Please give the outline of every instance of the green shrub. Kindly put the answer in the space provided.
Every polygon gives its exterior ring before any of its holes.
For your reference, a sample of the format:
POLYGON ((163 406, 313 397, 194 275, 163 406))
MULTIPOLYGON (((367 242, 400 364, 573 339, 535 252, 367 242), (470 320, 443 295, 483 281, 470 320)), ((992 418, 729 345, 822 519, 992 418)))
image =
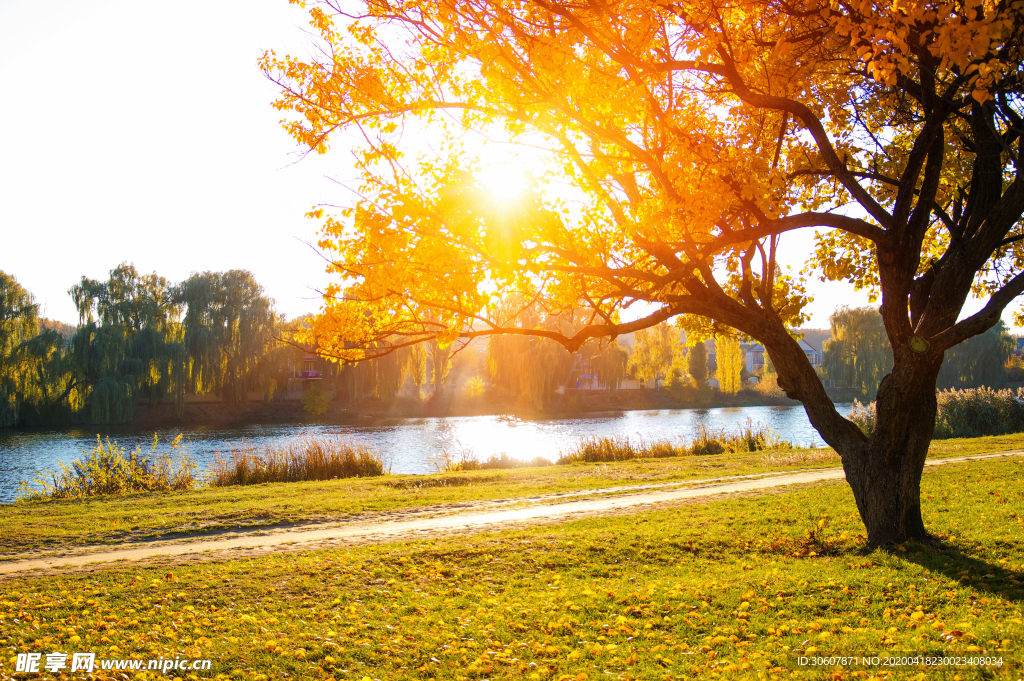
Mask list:
POLYGON ((329 405, 329 395, 319 382, 302 394, 300 400, 304 411, 311 417, 317 417, 327 412, 329 405))
POLYGON ((356 477, 370 477, 383 475, 388 467, 383 456, 366 446, 354 445, 339 437, 310 437, 286 447, 248 448, 230 451, 231 458, 222 460, 219 456, 215 457, 210 476, 210 486, 248 485, 270 482, 291 482, 356 477))
POLYGON ((785 393, 778 384, 777 379, 777 374, 774 373, 762 372, 760 379, 754 386, 754 391, 759 394, 762 398, 776 400, 786 397, 785 393))
POLYGON ((153 444, 149 455, 142 454, 141 447, 126 455, 124 448, 108 438, 104 441, 97 434, 97 446, 83 453, 83 457, 67 466, 59 462, 60 473, 48 472, 49 481, 42 476, 35 478, 40 490, 33 490, 23 483, 23 498, 66 499, 156 491, 180 491, 197 489, 196 463, 187 455, 179 451, 182 435, 177 436, 166 451, 158 451, 158 436, 154 434, 153 444))

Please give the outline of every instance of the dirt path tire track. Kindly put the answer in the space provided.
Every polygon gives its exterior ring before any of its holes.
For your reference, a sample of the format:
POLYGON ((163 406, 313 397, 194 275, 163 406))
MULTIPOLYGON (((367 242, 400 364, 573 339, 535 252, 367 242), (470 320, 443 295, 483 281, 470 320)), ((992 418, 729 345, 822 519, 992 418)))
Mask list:
MULTIPOLYGON (((102 564, 118 561, 137 561, 158 558, 208 558, 211 552, 247 553, 286 548, 294 550, 309 549, 327 544, 364 543, 406 540, 569 520, 576 518, 618 514, 636 507, 661 506, 707 496, 755 492, 794 485, 845 479, 842 469, 837 467, 786 474, 747 476, 703 484, 683 481, 661 485, 642 485, 552 495, 566 500, 543 504, 536 503, 541 497, 484 502, 490 509, 471 508, 458 513, 444 508, 442 515, 430 514, 430 508, 411 513, 403 519, 354 520, 347 522, 306 526, 291 530, 256 531, 238 536, 214 539, 153 541, 137 547, 102 547, 87 553, 0 561, 0 578, 35 571, 51 574, 71 572, 84 567, 103 568, 102 564), (535 504, 516 508, 493 508, 520 503, 535 504)), ((1024 450, 929 460, 925 468, 989 459, 1024 456, 1024 450)))

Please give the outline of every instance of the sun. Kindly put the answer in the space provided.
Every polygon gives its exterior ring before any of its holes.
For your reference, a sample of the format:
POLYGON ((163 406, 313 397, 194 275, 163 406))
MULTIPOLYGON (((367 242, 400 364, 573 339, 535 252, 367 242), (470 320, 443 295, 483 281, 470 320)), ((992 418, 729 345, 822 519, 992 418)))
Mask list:
POLYGON ((481 170, 479 180, 481 187, 497 202, 501 204, 508 204, 516 202, 524 195, 527 189, 527 176, 521 164, 514 161, 504 160, 503 161, 486 165, 481 170))

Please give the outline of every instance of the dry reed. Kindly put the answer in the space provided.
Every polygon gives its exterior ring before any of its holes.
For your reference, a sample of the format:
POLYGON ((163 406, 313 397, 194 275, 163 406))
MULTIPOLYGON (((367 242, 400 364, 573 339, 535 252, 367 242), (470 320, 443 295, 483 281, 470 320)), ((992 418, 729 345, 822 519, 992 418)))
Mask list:
POLYGON ((458 441, 454 442, 457 453, 445 448, 438 454, 427 459, 437 473, 448 473, 478 470, 507 469, 550 466, 552 462, 546 458, 538 456, 528 460, 524 460, 511 457, 506 453, 491 456, 485 460, 480 460, 473 450, 463 445, 458 441))
POLYGON ((258 448, 254 446, 230 450, 230 458, 222 459, 219 455, 215 457, 209 480, 210 486, 248 485, 272 482, 290 482, 378 476, 391 471, 383 456, 371 448, 361 445, 354 445, 342 438, 322 436, 306 438, 296 443, 284 446, 258 448))
POLYGON ((667 441, 658 441, 648 444, 641 439, 634 443, 629 437, 617 436, 615 437, 594 437, 583 439, 566 452, 562 453, 557 463, 564 464, 579 462, 610 462, 646 458, 665 458, 686 455, 686 447, 677 445, 667 441))
POLYGON ((698 424, 693 439, 689 445, 677 444, 664 440, 647 443, 642 438, 635 442, 626 437, 595 437, 582 440, 560 456, 557 463, 562 464, 578 462, 609 462, 648 458, 664 458, 680 456, 706 456, 720 454, 724 452, 750 452, 792 448, 792 444, 781 439, 776 433, 766 426, 755 424, 750 419, 735 433, 713 430, 702 424, 698 424))

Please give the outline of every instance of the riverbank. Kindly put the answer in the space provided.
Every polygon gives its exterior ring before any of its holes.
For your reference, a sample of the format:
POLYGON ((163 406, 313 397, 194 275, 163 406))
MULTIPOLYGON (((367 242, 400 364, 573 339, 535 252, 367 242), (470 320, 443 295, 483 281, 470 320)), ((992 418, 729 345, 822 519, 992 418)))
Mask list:
MULTIPOLYGON (((29 550, 48 552, 79 546, 129 544, 157 539, 185 539, 233 532, 342 521, 361 514, 375 514, 380 518, 428 507, 456 509, 463 504, 542 495, 571 494, 630 485, 671 485, 726 476, 752 476, 836 467, 841 461, 832 449, 802 449, 723 453, 709 456, 683 456, 596 463, 578 463, 531 468, 495 469, 419 475, 384 475, 380 477, 209 488, 185 492, 148 493, 58 501, 42 500, 0 504, 0 524, 6 531, 0 538, 0 559, 29 550)), ((928 455, 936 459, 1024 449, 1024 434, 932 442, 928 455)))
MULTIPOLYGON (((528 461, 540 456, 553 462, 588 438, 629 439, 633 444, 667 442, 674 447, 689 446, 705 432, 715 436, 721 433, 734 434, 753 422, 755 429, 768 429, 798 446, 815 447, 822 443, 802 407, 748 407, 717 409, 677 409, 593 412, 577 418, 518 419, 507 415, 423 418, 359 417, 335 423, 246 424, 240 427, 221 427, 216 425, 172 426, 151 429, 131 426, 89 427, 56 431, 0 431, 0 502, 12 502, 21 482, 34 480, 42 470, 58 471, 60 460, 67 464, 96 447, 97 432, 129 451, 150 451, 155 433, 164 447, 182 434, 179 451, 195 461, 200 471, 211 469, 216 458, 231 458, 233 451, 283 447, 314 436, 342 437, 352 446, 365 446, 387 456, 395 474, 420 474, 434 471, 431 461, 446 457, 486 460, 505 456, 528 461)), ((849 405, 838 405, 839 413, 847 413, 849 405)))
POLYGON ((417 475, 386 475, 377 477, 207 488, 184 492, 148 493, 58 501, 40 500, 0 505, 0 525, 6 529, 0 540, 0 559, 25 550, 53 550, 69 546, 128 543, 163 538, 186 538, 236 530, 268 529, 289 525, 338 521, 361 514, 387 515, 424 507, 451 507, 506 498, 569 493, 627 485, 676 483, 727 475, 751 475, 835 466, 840 459, 830 450, 805 450, 801 449, 648 459, 601 463, 580 463, 532 468, 496 469, 417 475))
MULTIPOLYGON (((800 402, 788 399, 784 394, 767 395, 749 388, 732 394, 713 389, 699 390, 689 387, 655 389, 574 391, 556 397, 541 407, 520 400, 490 395, 471 397, 457 395, 420 399, 405 397, 388 401, 370 398, 354 402, 343 398, 330 400, 324 413, 313 416, 307 413, 299 399, 282 399, 228 403, 212 398, 187 401, 180 415, 174 405, 141 403, 135 407, 131 418, 123 424, 103 424, 103 427, 120 425, 150 431, 179 427, 235 428, 259 424, 359 424, 368 419, 383 419, 505 415, 523 419, 577 418, 613 412, 644 410, 737 408, 756 406, 800 406, 800 402)), ((0 432, 18 430, 49 430, 55 428, 95 428, 98 424, 74 421, 20 428, 4 428, 0 432)), ((858 389, 828 388, 827 392, 835 403, 848 403, 864 397, 858 389)))
MULTIPOLYGON (((94 652, 97 659, 209 659, 212 665, 203 675, 262 681, 270 677, 423 679, 436 678, 599 679, 656 679, 715 674, 724 678, 858 678, 918 679, 936 670, 909 659, 920 655, 943 661, 942 674, 1015 679, 1021 671, 1023 549, 1020 539, 1024 497, 1014 485, 1024 464, 1019 458, 942 466, 922 479, 922 508, 935 542, 869 551, 848 486, 840 482, 814 484, 803 489, 700 501, 613 516, 471 535, 223 558, 213 554, 88 569, 84 573, 5 579, 0 620, 8 622, 7 643, 13 651, 94 652), (822 670, 803 661, 820 658, 838 658, 822 670), (911 661, 883 668, 885 657, 911 661)), ((14 652, 0 660, 0 676, 12 675, 14 652)))
POLYGON ((800 404, 783 396, 767 397, 753 390, 744 390, 734 394, 685 388, 677 390, 657 389, 602 391, 572 391, 541 408, 510 399, 456 396, 446 399, 424 399, 400 398, 390 401, 368 399, 355 403, 343 400, 331 400, 324 414, 310 416, 297 399, 229 404, 215 401, 186 403, 183 414, 179 417, 172 405, 139 405, 129 426, 143 430, 155 430, 178 426, 236 427, 255 424, 316 423, 331 424, 356 424, 371 419, 507 415, 523 419, 576 418, 613 412, 641 410, 735 408, 754 406, 796 406, 800 404))
MULTIPOLYGON (((841 467, 803 469, 796 472, 773 472, 715 477, 679 482, 646 483, 479 501, 421 507, 382 513, 363 513, 338 521, 296 523, 270 528, 250 528, 204 534, 186 539, 174 536, 115 545, 95 545, 45 556, 22 554, 0 559, 0 576, 42 570, 59 574, 99 563, 180 557, 183 561, 207 552, 257 551, 262 552, 293 551, 340 544, 349 545, 437 537, 522 526, 640 512, 689 501, 701 501, 704 497, 782 492, 784 488, 841 480, 845 477, 841 467)), ((1003 453, 928 459, 925 474, 940 466, 1024 457, 1024 450, 1003 453)))

